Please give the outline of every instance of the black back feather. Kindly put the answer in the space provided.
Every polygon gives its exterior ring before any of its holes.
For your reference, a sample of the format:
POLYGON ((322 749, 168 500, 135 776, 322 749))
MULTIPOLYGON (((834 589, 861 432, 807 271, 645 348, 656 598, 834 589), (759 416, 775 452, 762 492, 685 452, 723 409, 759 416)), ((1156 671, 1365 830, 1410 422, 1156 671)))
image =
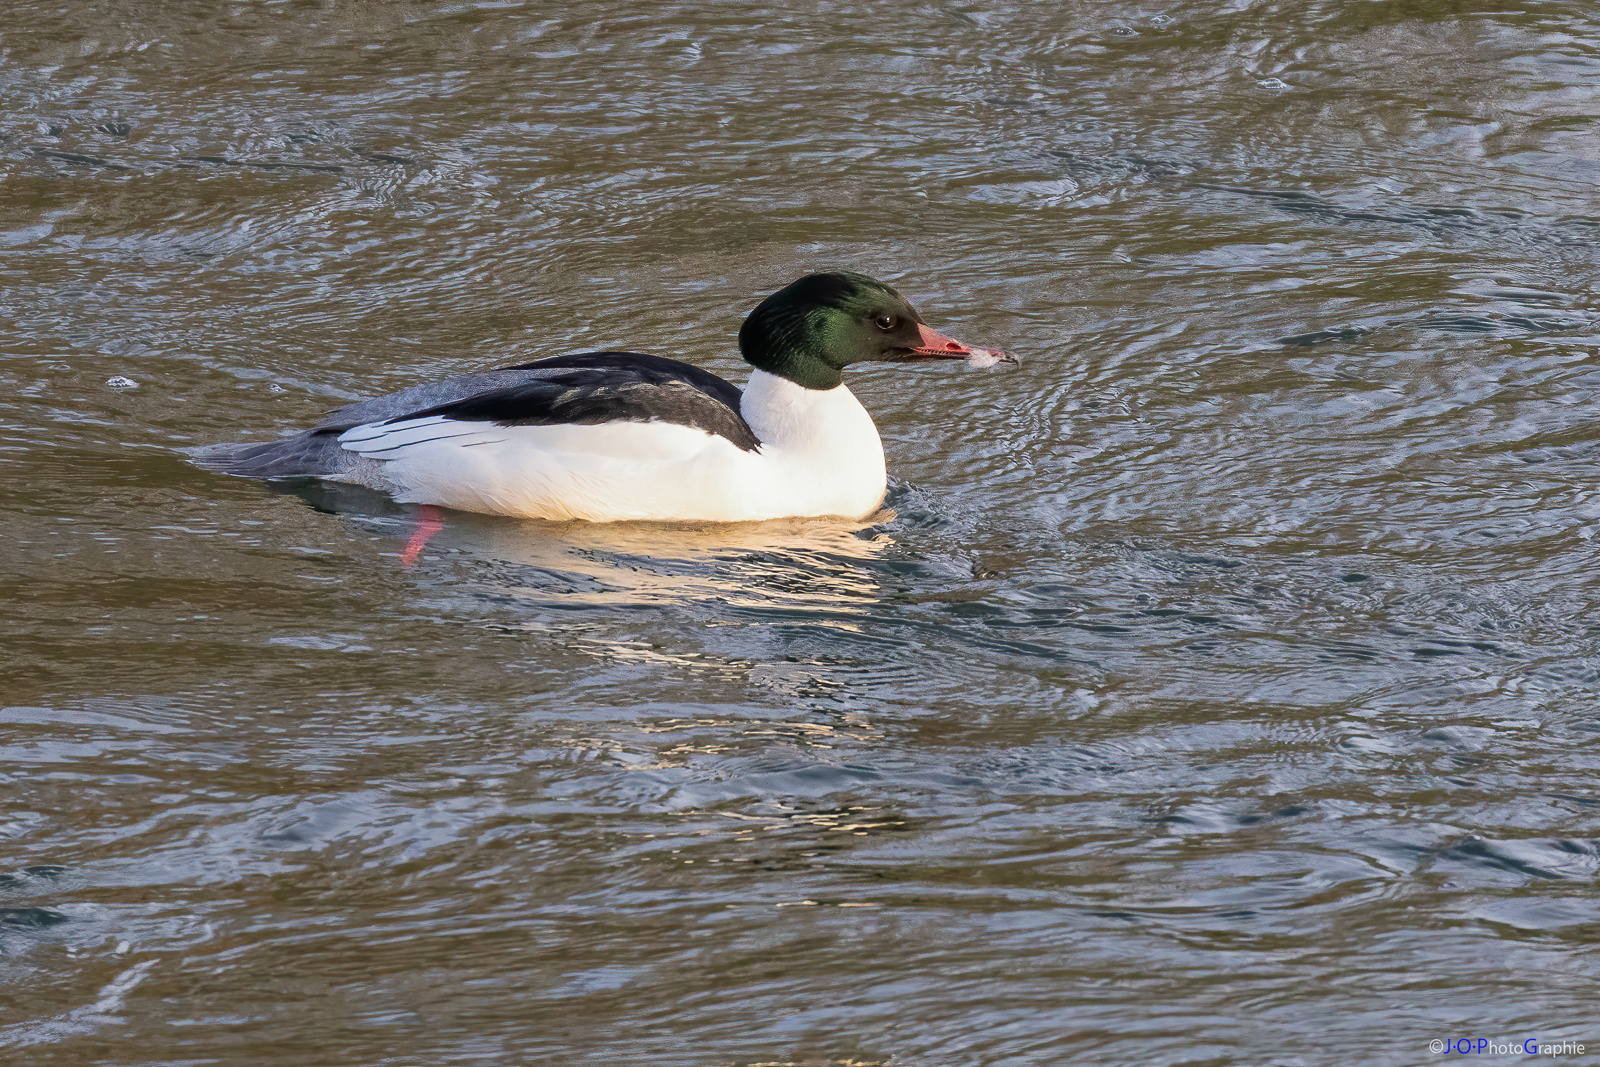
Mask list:
POLYGON ((665 357, 625 352, 599 352, 559 356, 502 369, 540 372, 538 377, 519 384, 388 419, 392 422, 431 416, 509 426, 574 424, 591 425, 615 421, 666 422, 688 426, 723 437, 744 451, 757 451, 760 441, 740 413, 741 390, 704 369, 665 357))

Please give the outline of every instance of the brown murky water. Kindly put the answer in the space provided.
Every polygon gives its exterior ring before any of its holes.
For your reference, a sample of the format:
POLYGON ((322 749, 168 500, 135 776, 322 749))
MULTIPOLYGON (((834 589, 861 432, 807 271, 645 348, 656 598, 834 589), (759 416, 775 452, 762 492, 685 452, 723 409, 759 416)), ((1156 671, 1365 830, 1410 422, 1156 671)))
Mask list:
POLYGON ((1280 2, 1018 5, 347 3, 98 2, 0 11, 0 434, 4 687, 0 697, 0 1042, 8 1065, 995 1064, 1408 1064, 1512 1058, 1430 1052, 1429 1041, 1574 1038, 1600 1050, 1599 422, 1600 20, 1592 3, 1280 2), (877 368, 851 380, 885 435, 894 517, 862 531, 817 521, 732 529, 563 527, 455 516, 413 572, 398 567, 406 511, 364 493, 282 495, 188 467, 182 448, 293 428, 341 401, 468 369, 617 344, 676 355, 739 378, 732 334, 756 299, 809 268, 863 269, 903 287, 938 328, 1027 357, 1013 372, 877 368))

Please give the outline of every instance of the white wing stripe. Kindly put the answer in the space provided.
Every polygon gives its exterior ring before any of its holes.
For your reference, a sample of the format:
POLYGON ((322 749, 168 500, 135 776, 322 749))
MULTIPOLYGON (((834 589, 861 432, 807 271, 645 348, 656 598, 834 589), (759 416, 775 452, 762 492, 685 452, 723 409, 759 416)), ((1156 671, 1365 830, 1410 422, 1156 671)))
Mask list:
MULTIPOLYGON (((446 424, 446 420, 437 415, 424 418, 371 423, 356 426, 342 433, 338 439, 342 442, 359 442, 397 435, 402 435, 429 432, 446 424)), ((462 423, 455 423, 456 428, 462 427, 462 423)))
MULTIPOLYGON (((409 447, 430 444, 440 441, 457 440, 467 437, 478 436, 477 431, 467 433, 442 435, 429 438, 402 440, 394 443, 384 444, 389 438, 381 437, 353 444, 341 443, 345 448, 363 455, 374 455, 409 447)), ((485 439, 473 443, 486 443, 485 439)))
POLYGON ((381 459, 394 459, 396 455, 383 455, 414 446, 423 446, 449 441, 460 442, 453 447, 461 447, 503 439, 505 430, 487 423, 445 419, 439 415, 426 418, 368 424, 354 427, 337 438, 342 448, 360 455, 381 459))

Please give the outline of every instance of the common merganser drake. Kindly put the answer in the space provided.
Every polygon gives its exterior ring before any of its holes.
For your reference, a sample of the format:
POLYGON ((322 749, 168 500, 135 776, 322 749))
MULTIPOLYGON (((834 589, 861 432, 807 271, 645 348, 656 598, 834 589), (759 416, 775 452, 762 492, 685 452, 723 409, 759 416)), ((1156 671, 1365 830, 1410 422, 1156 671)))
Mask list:
POLYGON ((885 456, 871 416, 842 382, 842 370, 853 363, 963 360, 984 366, 1016 360, 996 350, 971 347, 933 331, 898 291, 863 275, 843 271, 807 275, 762 301, 738 331, 740 352, 753 369, 744 390, 701 368, 660 356, 611 351, 565 355, 415 386, 340 408, 309 430, 270 443, 215 446, 194 459, 204 469, 264 479, 315 478, 359 484, 387 492, 397 501, 506 516, 587 521, 744 521, 796 516, 868 517, 878 510, 886 493, 885 456))

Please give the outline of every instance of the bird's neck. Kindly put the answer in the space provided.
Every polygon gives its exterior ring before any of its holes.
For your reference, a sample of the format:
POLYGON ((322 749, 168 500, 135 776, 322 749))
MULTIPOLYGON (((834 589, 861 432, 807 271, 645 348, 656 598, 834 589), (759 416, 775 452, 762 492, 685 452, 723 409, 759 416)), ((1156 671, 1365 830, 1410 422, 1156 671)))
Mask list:
POLYGON ((827 390, 808 389, 781 376, 758 369, 753 371, 743 391, 741 413, 762 442, 763 451, 774 449, 793 454, 806 454, 821 459, 832 456, 843 462, 857 463, 870 456, 881 465, 883 448, 873 421, 849 389, 842 384, 827 390))

